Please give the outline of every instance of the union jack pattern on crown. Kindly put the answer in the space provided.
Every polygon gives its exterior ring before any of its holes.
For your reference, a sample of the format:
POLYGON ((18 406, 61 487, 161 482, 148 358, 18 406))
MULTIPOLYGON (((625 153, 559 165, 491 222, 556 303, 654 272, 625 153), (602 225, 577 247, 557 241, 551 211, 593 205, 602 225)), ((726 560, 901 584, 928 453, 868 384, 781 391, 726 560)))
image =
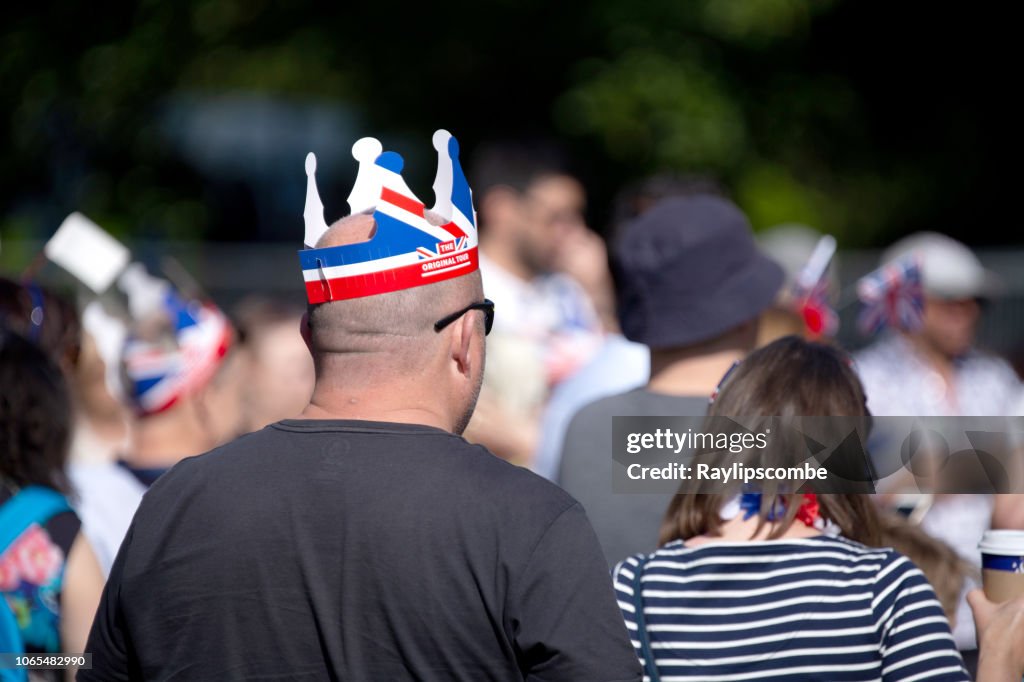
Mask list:
POLYGON ((361 243, 315 248, 328 227, 315 181, 316 157, 312 152, 306 157, 307 191, 305 211, 305 249, 299 252, 308 299, 313 304, 363 297, 411 288, 468 274, 478 269, 476 217, 470 188, 459 161, 459 145, 447 130, 437 130, 433 136, 433 145, 439 158, 434 184, 435 204, 429 211, 443 222, 428 220, 425 205, 414 195, 401 176, 405 162, 398 153, 383 150, 380 141, 369 137, 358 140, 352 147, 352 155, 359 163, 357 178, 348 199, 351 214, 372 211, 377 230, 370 240, 361 243))

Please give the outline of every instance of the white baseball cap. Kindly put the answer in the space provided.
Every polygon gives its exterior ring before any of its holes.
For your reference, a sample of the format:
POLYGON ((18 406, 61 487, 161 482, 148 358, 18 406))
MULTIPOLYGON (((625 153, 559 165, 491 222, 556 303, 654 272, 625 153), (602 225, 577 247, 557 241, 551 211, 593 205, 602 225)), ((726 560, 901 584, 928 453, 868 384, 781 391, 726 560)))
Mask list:
POLYGON ((936 232, 918 232, 902 239, 886 249, 881 258, 883 265, 913 252, 921 261, 922 286, 927 295, 939 298, 956 299, 989 297, 999 293, 1001 287, 997 276, 983 266, 971 249, 962 243, 947 236, 936 232))

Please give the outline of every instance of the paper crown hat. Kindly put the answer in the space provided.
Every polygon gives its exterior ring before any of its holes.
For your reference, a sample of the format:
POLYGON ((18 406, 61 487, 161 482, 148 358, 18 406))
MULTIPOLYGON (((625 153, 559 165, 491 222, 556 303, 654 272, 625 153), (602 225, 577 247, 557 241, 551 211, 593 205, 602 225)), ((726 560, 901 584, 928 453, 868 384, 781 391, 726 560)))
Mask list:
POLYGON ((118 368, 119 385, 110 392, 126 399, 139 415, 153 414, 168 408, 185 395, 202 387, 216 371, 233 338, 230 324, 224 314, 213 304, 191 299, 177 290, 170 282, 151 276, 140 263, 131 263, 131 254, 127 248, 82 214, 73 212, 63 223, 43 249, 49 259, 74 276, 99 297, 116 283, 128 299, 128 321, 105 313, 96 300, 88 306, 83 321, 103 348, 103 358, 109 369, 118 368), (144 338, 128 327, 138 328, 139 324, 158 327, 161 333, 144 338))
POLYGON ((428 220, 425 205, 416 198, 401 176, 404 165, 402 157, 393 151, 383 152, 380 141, 369 137, 358 140, 352 147, 352 155, 359 163, 358 175, 348 199, 351 214, 372 211, 377 229, 372 238, 365 242, 320 248, 314 248, 328 228, 315 180, 316 158, 312 152, 306 157, 307 191, 305 211, 305 249, 299 252, 308 299, 313 304, 363 297, 416 287, 468 274, 478 269, 476 217, 469 186, 459 161, 459 147, 455 138, 446 130, 437 130, 432 139, 439 158, 434 182, 435 204, 429 211, 440 220, 428 220))

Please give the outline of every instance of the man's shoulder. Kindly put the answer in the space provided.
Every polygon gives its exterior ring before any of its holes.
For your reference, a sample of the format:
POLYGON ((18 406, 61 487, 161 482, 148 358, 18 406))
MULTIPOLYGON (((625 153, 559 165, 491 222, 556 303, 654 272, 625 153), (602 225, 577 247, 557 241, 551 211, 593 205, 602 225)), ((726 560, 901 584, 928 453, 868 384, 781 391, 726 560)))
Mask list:
POLYGON ((170 474, 174 472, 181 472, 193 473, 224 464, 224 460, 239 456, 250 456, 254 453, 278 449, 280 444, 280 437, 271 424, 263 429, 249 433, 243 434, 225 443, 206 452, 184 458, 176 464, 158 480, 163 480, 170 474))
MULTIPOLYGON (((392 433, 382 430, 340 433, 336 431, 292 428, 295 423, 281 422, 243 436, 206 453, 184 459, 162 476, 150 490, 149 496, 160 496, 165 488, 175 488, 174 495, 181 486, 230 482, 242 468, 250 470, 261 465, 260 460, 271 466, 270 462, 287 458, 290 451, 315 447, 309 443, 299 444, 293 437, 300 434, 322 440, 322 447, 336 446, 347 437, 364 439, 363 445, 378 439, 389 442, 388 447, 381 448, 381 457, 386 457, 392 439, 415 438, 420 439, 410 460, 422 466, 419 471, 434 481, 443 480, 446 488, 461 491, 460 495, 485 497, 497 503, 532 504, 564 510, 577 502, 558 487, 535 473, 501 459, 481 445, 470 443, 460 436, 433 429, 428 432, 397 431, 392 433)), ((397 447, 402 447, 401 440, 396 440, 397 447)))
POLYGON ((528 469, 503 460, 492 453, 485 446, 469 443, 459 437, 464 449, 459 453, 461 462, 453 462, 459 475, 466 483, 479 489, 496 501, 503 499, 514 506, 531 505, 544 507, 556 516, 577 504, 577 500, 557 485, 528 469))

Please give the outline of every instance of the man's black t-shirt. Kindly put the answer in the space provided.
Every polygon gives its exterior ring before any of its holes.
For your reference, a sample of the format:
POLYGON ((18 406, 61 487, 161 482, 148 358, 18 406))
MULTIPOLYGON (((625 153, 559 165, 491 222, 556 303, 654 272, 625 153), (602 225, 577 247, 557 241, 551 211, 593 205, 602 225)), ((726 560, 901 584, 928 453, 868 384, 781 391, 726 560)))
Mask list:
POLYGON ((554 485, 444 431, 425 426, 355 421, 284 421, 204 455, 185 460, 163 475, 146 494, 115 562, 86 650, 93 654, 93 669, 79 673, 79 680, 444 680, 640 680, 640 671, 617 606, 601 550, 580 505, 554 485))

